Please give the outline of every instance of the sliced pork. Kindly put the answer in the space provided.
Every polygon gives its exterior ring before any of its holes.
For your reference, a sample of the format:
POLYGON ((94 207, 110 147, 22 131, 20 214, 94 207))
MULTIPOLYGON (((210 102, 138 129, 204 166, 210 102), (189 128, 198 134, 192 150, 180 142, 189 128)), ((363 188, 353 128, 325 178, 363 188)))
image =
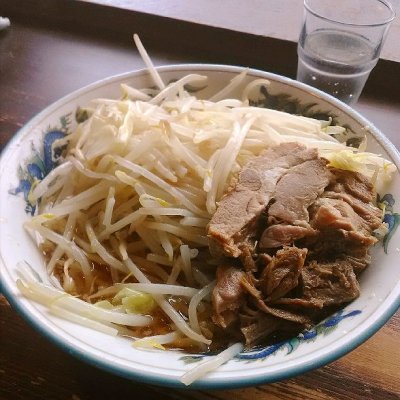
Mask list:
POLYGON ((268 150, 247 164, 220 203, 208 226, 208 234, 212 255, 224 257, 221 265, 217 270, 217 282, 212 296, 214 313, 213 320, 219 327, 229 330, 235 329, 242 335, 247 347, 272 342, 310 327, 335 310, 350 302, 359 296, 360 290, 357 277, 370 263, 369 249, 377 240, 372 233, 382 225, 382 211, 374 205, 375 195, 372 184, 361 174, 329 167, 326 160, 319 157, 317 151, 295 143, 287 143, 268 150))
POLYGON ((358 282, 351 263, 345 259, 327 263, 319 263, 312 261, 302 272, 302 298, 306 300, 316 299, 324 308, 325 306, 340 305, 350 302, 359 296, 360 291, 358 282))
POLYGON ((226 328, 238 319, 238 311, 245 302, 245 291, 242 286, 241 282, 245 274, 242 270, 228 265, 220 265, 217 270, 217 283, 212 293, 214 312, 213 319, 216 324, 224 328, 226 328))
POLYGON ((210 242, 210 251, 215 256, 224 255, 237 258, 241 253, 240 244, 252 238, 257 227, 258 218, 268 205, 273 197, 278 181, 293 168, 307 161, 316 160, 318 156, 316 149, 308 149, 296 143, 287 143, 266 151, 260 156, 249 162, 240 172, 235 186, 219 203, 217 210, 213 216, 208 227, 208 235, 210 242))
POLYGON ((291 225, 283 223, 283 224, 270 225, 265 229, 261 235, 259 242, 259 247, 261 250, 265 250, 277 248, 290 245, 295 241, 306 237, 315 236, 317 232, 310 225, 303 226, 291 225))
POLYGON ((284 296, 293 289, 298 286, 298 280, 301 274, 304 264, 307 252, 307 250, 294 247, 285 247, 277 252, 270 262, 266 266, 262 272, 259 282, 260 289, 266 297, 266 301, 272 301, 284 296))
POLYGON ((318 157, 316 154, 314 159, 305 161, 293 167, 286 171, 277 183, 272 196, 273 201, 268 210, 268 217, 270 221, 279 222, 284 222, 294 224, 298 221, 304 222, 308 222, 309 218, 308 211, 309 206, 320 196, 330 181, 331 173, 326 167, 327 161, 318 157))

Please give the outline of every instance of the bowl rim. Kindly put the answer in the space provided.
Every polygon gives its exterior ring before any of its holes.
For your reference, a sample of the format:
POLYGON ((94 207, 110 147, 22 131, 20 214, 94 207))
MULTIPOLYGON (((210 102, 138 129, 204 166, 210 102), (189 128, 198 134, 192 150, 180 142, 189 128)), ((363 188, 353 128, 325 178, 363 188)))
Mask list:
MULTIPOLYGON (((202 378, 188 387, 184 386, 177 377, 162 377, 147 373, 128 370, 122 365, 113 365, 107 359, 103 359, 80 348, 73 343, 68 342, 57 333, 47 328, 35 314, 25 307, 22 301, 14 293, 0 274, 0 293, 3 293, 14 309, 40 333, 63 350, 81 360, 101 369, 131 380, 135 380, 146 383, 170 387, 194 389, 230 389, 270 383, 290 378, 320 367, 329 363, 341 357, 356 348, 375 333, 390 319, 400 306, 400 292, 391 299, 391 293, 380 305, 368 319, 376 312, 383 309, 378 317, 368 327, 346 342, 338 349, 323 355, 317 359, 282 371, 272 372, 267 375, 258 375, 254 377, 236 377, 232 379, 228 377, 223 377, 215 379, 202 378)), ((173 64, 156 67, 157 71, 161 73, 191 71, 202 71, 240 73, 246 68, 249 74, 274 80, 310 93, 319 98, 329 102, 342 111, 369 128, 369 132, 388 153, 400 171, 400 154, 392 143, 373 124, 352 108, 333 97, 319 90, 292 79, 268 72, 252 68, 218 64, 173 64)), ((31 119, 20 129, 16 132, 4 147, 0 155, 0 179, 2 170, 1 166, 6 160, 8 152, 12 152, 13 148, 26 132, 27 133, 44 118, 49 116, 66 103, 72 101, 88 92, 119 81, 148 74, 148 70, 144 68, 112 76, 91 83, 70 93, 49 105, 31 119)), ((3 257, 0 253, 0 267, 6 267, 3 257)), ((394 287, 393 292, 400 288, 400 284, 394 287)))

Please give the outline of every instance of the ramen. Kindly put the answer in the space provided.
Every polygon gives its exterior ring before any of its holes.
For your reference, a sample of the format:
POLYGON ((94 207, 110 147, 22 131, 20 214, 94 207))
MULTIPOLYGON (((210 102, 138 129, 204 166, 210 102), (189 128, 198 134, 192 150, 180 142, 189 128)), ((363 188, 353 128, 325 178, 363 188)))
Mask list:
POLYGON ((133 338, 136 346, 205 351, 226 348, 218 359, 183 379, 186 384, 221 364, 242 350, 243 346, 237 338, 224 339, 223 331, 210 318, 212 311, 211 295, 215 287, 217 259, 210 254, 207 227, 221 200, 242 169, 266 150, 283 143, 295 142, 314 149, 333 166, 363 174, 373 183, 388 178, 395 168, 390 162, 377 155, 363 151, 364 142, 358 150, 348 146, 337 139, 346 129, 324 121, 251 106, 249 96, 261 87, 270 85, 268 81, 258 79, 243 87, 241 99, 230 98, 230 94, 245 81, 246 70, 237 76, 223 89, 207 100, 198 98, 189 88, 204 83, 208 77, 192 74, 166 84, 151 64, 137 36, 138 47, 147 63, 156 88, 137 89, 123 84, 121 99, 94 99, 85 109, 88 118, 79 124, 73 133, 53 143, 56 148, 65 148, 61 163, 32 189, 29 200, 37 205, 38 213, 24 226, 38 237, 38 246, 44 255, 52 286, 36 281, 28 267, 22 267, 18 286, 25 295, 47 305, 52 313, 112 335, 119 334, 133 338))

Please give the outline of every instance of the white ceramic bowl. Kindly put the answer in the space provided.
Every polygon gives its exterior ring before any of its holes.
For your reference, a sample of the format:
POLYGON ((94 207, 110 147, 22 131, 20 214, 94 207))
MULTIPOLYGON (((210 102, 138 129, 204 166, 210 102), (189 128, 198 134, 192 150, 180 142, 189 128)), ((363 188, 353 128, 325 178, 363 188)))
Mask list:
MULTIPOLYGON (((115 338, 60 319, 48 313, 45 308, 21 296, 15 285, 17 264, 24 260, 37 267, 42 279, 47 280, 40 254, 22 226, 32 210, 21 195, 15 195, 15 189, 19 187, 23 191, 28 191, 33 176, 39 176, 52 167, 50 160, 43 156, 44 141, 47 146, 49 140, 76 126, 75 113, 78 106, 83 106, 96 97, 118 98, 120 94, 119 85, 124 82, 137 87, 150 87, 152 83, 147 72, 142 70, 106 79, 88 86, 65 97, 46 109, 34 118, 14 136, 2 153, 0 165, 0 261, 2 290, 14 308, 44 335, 70 353, 94 365, 127 378, 161 385, 181 387, 180 376, 203 357, 172 351, 144 351, 133 348, 129 340, 122 338, 115 338)), ((342 311, 332 316, 313 329, 289 341, 248 353, 244 353, 193 384, 192 388, 231 388, 271 382, 290 377, 327 364, 355 348, 378 330, 398 309, 400 302, 400 279, 399 256, 400 230, 393 233, 386 252, 380 243, 373 250, 373 262, 360 278, 361 296, 342 311)), ((283 108, 287 111, 311 115, 326 114, 333 116, 338 124, 345 125, 354 131, 368 136, 368 150, 381 154, 390 159, 400 168, 400 157, 393 145, 372 124, 346 105, 319 91, 292 80, 256 70, 249 70, 248 80, 262 77, 271 80, 270 95, 265 101, 267 105, 283 108)), ((237 67, 209 65, 178 65, 158 68, 165 82, 193 72, 208 75, 208 86, 197 94, 206 97, 223 86, 242 69, 237 67)), ((400 211, 400 176, 397 172, 392 183, 384 193, 380 193, 382 201, 386 202, 386 218, 389 222, 399 220, 394 211, 400 211)))

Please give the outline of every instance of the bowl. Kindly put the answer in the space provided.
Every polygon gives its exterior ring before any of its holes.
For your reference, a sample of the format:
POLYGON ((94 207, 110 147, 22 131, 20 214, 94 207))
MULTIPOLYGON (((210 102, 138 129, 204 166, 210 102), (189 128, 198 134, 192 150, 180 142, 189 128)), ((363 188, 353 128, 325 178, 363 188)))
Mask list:
MULTIPOLYGON (((183 374, 207 356, 200 354, 188 354, 178 351, 142 350, 132 347, 130 341, 122 337, 113 337, 59 318, 49 313, 46 308, 22 296, 16 286, 18 264, 27 259, 43 280, 47 279, 41 255, 22 225, 36 211, 27 199, 33 179, 54 167, 52 158, 48 156, 48 149, 54 139, 73 129, 80 117, 78 110, 92 99, 99 97, 119 98, 120 84, 124 83, 137 87, 151 87, 153 84, 147 71, 142 70, 108 78, 85 87, 59 100, 35 117, 14 136, 2 152, 0 166, 0 256, 1 280, 3 292, 13 307, 35 328, 66 351, 95 366, 132 380, 172 387, 185 387, 179 380, 183 374)), ((372 250, 373 261, 360 277, 361 293, 360 297, 313 328, 289 340, 240 354, 217 369, 192 384, 191 388, 211 389, 244 387, 282 380, 324 365, 342 356, 355 348, 376 332, 396 311, 400 304, 400 271, 398 267, 400 231, 395 229, 399 222, 400 196, 400 176, 397 170, 391 183, 380 195, 380 202, 385 205, 385 218, 391 230, 384 244, 378 243, 372 250)), ((266 72, 249 69, 246 81, 266 77, 271 83, 268 89, 258 101, 260 105, 317 118, 331 117, 335 123, 347 127, 349 131, 368 137, 368 151, 378 153, 391 160, 400 170, 400 157, 395 148, 381 132, 352 108, 322 92, 296 81, 266 72)), ((215 65, 181 65, 159 67, 158 71, 166 82, 191 73, 205 74, 209 77, 207 84, 196 93, 200 97, 206 98, 217 91, 244 69, 239 67, 215 65)))

